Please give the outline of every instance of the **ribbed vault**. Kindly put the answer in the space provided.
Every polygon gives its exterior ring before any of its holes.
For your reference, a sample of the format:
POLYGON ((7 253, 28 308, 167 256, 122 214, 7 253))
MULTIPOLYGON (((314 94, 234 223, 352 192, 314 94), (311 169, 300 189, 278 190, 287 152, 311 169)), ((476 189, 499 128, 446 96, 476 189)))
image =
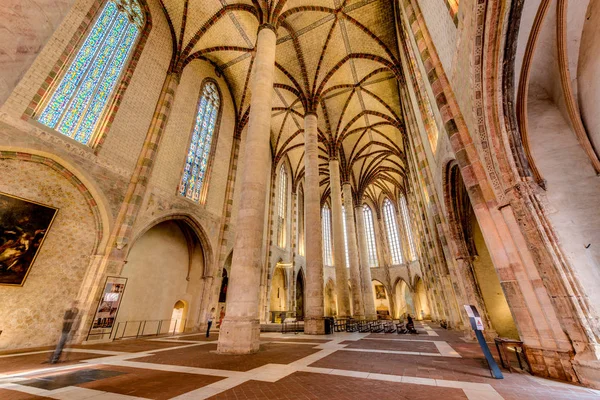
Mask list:
POLYGON ((271 142, 274 162, 289 158, 295 186, 304 175, 303 118, 306 113, 316 113, 318 119, 323 199, 329 195, 328 158, 336 155, 340 161, 342 180, 351 182, 356 197, 368 196, 376 205, 383 196, 394 197, 404 187, 405 153, 404 131, 397 85, 401 77, 393 2, 385 0, 282 0, 277 1, 175 0, 160 0, 171 29, 173 48, 172 71, 179 72, 195 59, 211 62, 227 82, 235 104, 237 135, 248 121, 250 98, 249 82, 254 58, 254 45, 260 24, 270 24, 277 32, 276 66, 271 131, 271 142))

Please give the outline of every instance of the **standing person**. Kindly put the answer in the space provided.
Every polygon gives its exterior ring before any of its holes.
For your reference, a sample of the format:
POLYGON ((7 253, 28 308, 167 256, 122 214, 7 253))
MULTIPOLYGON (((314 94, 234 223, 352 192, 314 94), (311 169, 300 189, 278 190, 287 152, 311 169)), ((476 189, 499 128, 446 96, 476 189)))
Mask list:
POLYGON ((225 311, 224 307, 221 307, 219 318, 218 327, 220 328, 225 315, 225 311))
POLYGON ((407 314, 407 321, 409 325, 413 325, 413 320, 411 316, 409 315, 411 314, 407 314))
POLYGON ((206 337, 208 338, 210 334, 210 329, 213 321, 215 317, 215 308, 213 307, 206 315, 207 322, 207 326, 206 337))
POLYGON ((421 310, 421 319, 424 320, 425 320, 425 315, 424 310, 421 310))
POLYGON ((66 310, 63 319, 63 324, 61 336, 58 343, 56 348, 49 362, 53 364, 57 363, 60 359, 62 352, 67 341, 72 331, 79 312, 78 307, 77 309, 78 301, 73 301, 70 308, 66 310))

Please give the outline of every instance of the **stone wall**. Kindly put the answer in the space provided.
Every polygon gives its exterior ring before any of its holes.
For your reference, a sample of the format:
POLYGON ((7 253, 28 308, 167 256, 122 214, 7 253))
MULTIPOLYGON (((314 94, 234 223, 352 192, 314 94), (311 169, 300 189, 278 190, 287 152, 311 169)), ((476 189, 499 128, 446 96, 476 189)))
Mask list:
POLYGON ((74 2, 74 0, 33 0, 25 2, 20 0, 5 0, 0 5, 0 15, 2 15, 2 27, 0 27, 0 65, 2 72, 0 79, 0 106, 4 103, 49 39, 56 30, 74 2))
POLYGON ((79 287, 89 265, 98 237, 94 234, 98 228, 95 218, 86 198, 74 182, 70 182, 60 171, 41 163, 7 159, 1 159, 0 164, 0 192, 16 196, 58 208, 55 219, 45 238, 44 242, 23 286, 0 286, 0 328, 3 332, 0 338, 0 349, 53 345, 60 334, 64 310, 69 307, 72 300, 77 298, 79 287))

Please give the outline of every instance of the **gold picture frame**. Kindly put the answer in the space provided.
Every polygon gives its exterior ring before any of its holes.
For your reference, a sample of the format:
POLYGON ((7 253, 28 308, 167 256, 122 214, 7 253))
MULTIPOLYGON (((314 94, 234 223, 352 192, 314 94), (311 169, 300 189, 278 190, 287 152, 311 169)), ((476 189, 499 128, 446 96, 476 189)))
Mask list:
POLYGON ((22 287, 26 280, 36 259, 58 211, 58 208, 6 193, 0 192, 0 285, 22 287))

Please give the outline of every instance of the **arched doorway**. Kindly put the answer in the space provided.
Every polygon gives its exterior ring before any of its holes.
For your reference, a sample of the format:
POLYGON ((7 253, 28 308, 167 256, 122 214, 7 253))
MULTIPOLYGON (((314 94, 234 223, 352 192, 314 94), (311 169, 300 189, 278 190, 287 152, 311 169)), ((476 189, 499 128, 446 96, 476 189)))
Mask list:
POLYGON ((450 165, 448 171, 450 198, 450 220, 459 251, 459 257, 462 261, 464 270, 463 278, 468 279, 464 284, 467 290, 473 290, 471 297, 481 309, 479 313, 484 316, 484 323, 489 324, 500 336, 519 339, 518 332, 498 277, 497 272, 486 244, 458 166, 456 163, 450 165))
POLYGON ((335 286, 334 282, 330 279, 327 283, 325 287, 324 295, 325 307, 325 316, 337 316, 337 310, 335 286))
POLYGON ((372 286, 375 306, 378 319, 387 319, 391 318, 391 309, 389 301, 389 296, 387 290, 383 284, 379 281, 373 279, 372 286))
POLYGON ((414 317, 416 316, 414 304, 413 299, 413 294, 408 286, 404 280, 400 279, 396 283, 394 291, 395 295, 395 308, 394 318, 404 319, 408 313, 409 314, 414 317))
MULTIPOLYGON (((138 238, 133 244, 120 276, 129 278, 119 313, 117 323, 128 321, 127 332, 123 330, 116 333, 120 336, 136 335, 139 323, 132 321, 146 321, 138 334, 151 334, 172 332, 174 328, 183 330, 184 326, 193 327, 197 321, 186 320, 182 326, 170 327, 174 312, 182 314, 183 318, 196 318, 200 305, 203 282, 204 254, 200 241, 194 230, 184 220, 169 220, 155 225, 138 238)), ((126 324, 121 324, 122 330, 126 324)))
POLYGON ((304 319, 304 275, 302 270, 300 270, 297 275, 296 281, 296 285, 295 300, 296 300, 295 311, 296 319, 300 321, 304 319))
POLYGON ((185 324, 186 314, 187 314, 186 305, 183 301, 179 300, 174 305, 170 323, 169 332, 173 333, 178 332, 183 332, 185 324))
POLYGON ((271 293, 270 300, 271 322, 282 323, 282 318, 285 319, 285 312, 287 312, 287 284, 284 269, 276 266, 274 270, 272 279, 271 280, 271 293))
POLYGON ((420 277, 417 277, 415 281, 414 288, 414 294, 415 312, 418 319, 431 319, 431 312, 427 298, 427 295, 423 281, 420 277))

